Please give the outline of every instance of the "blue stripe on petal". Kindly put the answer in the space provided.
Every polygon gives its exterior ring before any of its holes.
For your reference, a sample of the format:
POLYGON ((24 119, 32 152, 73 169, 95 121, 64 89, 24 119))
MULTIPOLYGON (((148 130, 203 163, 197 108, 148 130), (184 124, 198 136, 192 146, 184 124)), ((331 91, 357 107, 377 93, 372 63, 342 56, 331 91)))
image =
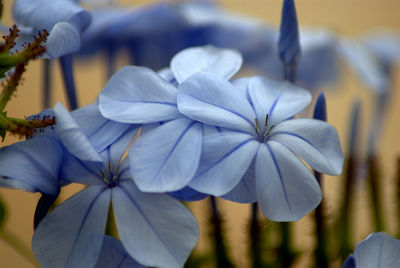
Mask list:
POLYGON ((56 208, 40 222, 34 234, 32 242, 32 246, 35 256, 43 267, 91 267, 95 265, 100 252, 103 239, 110 200, 111 191, 105 189, 104 186, 92 186, 75 195, 56 208))
POLYGON ((266 217, 274 221, 294 221, 298 220, 317 206, 321 200, 321 191, 315 178, 308 168, 294 155, 286 148, 278 143, 270 140, 267 145, 261 145, 257 153, 256 160, 256 182, 257 196, 260 207, 266 217))
POLYGON ((132 177, 140 189, 147 192, 163 192, 179 190, 186 186, 196 172, 200 158, 202 143, 202 127, 200 123, 184 118, 180 118, 164 124, 156 128, 142 136, 134 143, 129 153, 129 159, 131 167, 131 173, 132 177))
POLYGON ((112 199, 117 228, 125 248, 133 258, 144 265, 159 267, 182 267, 194 246, 196 245, 199 231, 195 217, 185 207, 172 197, 164 194, 154 194, 144 193, 139 190, 132 181, 123 181, 120 186, 112 189, 112 199))

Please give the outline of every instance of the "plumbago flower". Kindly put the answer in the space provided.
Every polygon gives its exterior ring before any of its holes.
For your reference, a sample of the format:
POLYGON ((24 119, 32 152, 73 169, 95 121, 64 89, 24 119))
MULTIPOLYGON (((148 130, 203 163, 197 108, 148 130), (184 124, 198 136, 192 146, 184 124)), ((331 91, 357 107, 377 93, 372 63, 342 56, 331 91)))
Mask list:
MULTIPOLYGON (((90 138, 86 139, 80 127, 85 128, 85 124, 79 127, 72 117, 65 116, 62 141, 68 152, 63 155, 63 160, 59 176, 62 180, 84 184, 89 186, 76 194, 56 208, 40 222, 34 233, 32 244, 33 251, 40 264, 45 267, 92 267, 96 264, 102 245, 109 207, 111 201, 119 234, 125 249, 135 260, 144 265, 160 267, 181 267, 197 242, 198 232, 197 222, 191 213, 181 204, 173 198, 163 194, 152 194, 142 193, 131 179, 128 164, 122 157, 138 129, 136 125, 131 126, 120 136, 103 150, 97 154, 95 147, 87 147, 91 145, 90 138), (85 152, 91 152, 92 157, 89 159, 81 155, 85 152)), ((92 126, 91 119, 87 118, 86 123, 92 126)))
POLYGON ((241 55, 232 50, 221 49, 209 46, 188 49, 177 54, 171 62, 171 70, 165 70, 162 75, 168 79, 166 80, 156 73, 146 68, 132 66, 124 67, 113 76, 100 94, 100 111, 105 117, 122 123, 143 124, 145 134, 136 141, 129 152, 129 159, 131 170, 131 174, 140 190, 148 192, 166 192, 180 190, 187 185, 195 173, 199 163, 202 147, 204 131, 208 131, 210 127, 186 117, 178 111, 176 101, 179 90, 174 84, 180 84, 193 74, 199 71, 213 73, 227 80, 234 75, 241 66, 242 60, 241 55))
POLYGON ((364 240, 357 245, 354 251, 354 255, 350 255, 341 268, 385 268, 400 267, 400 260, 399 256, 400 252, 400 240, 397 239, 383 232, 378 233, 374 233, 370 235, 364 240))
POLYGON ((77 5, 73 0, 59 0, 55 1, 43 0, 34 1, 24 0, 15 0, 13 7, 13 14, 17 24, 23 26, 23 37, 30 38, 39 30, 46 29, 50 32, 46 44, 47 49, 44 57, 51 58, 56 58, 77 51, 80 47, 80 34, 87 28, 90 23, 91 19, 90 13, 77 5))
POLYGON ((191 76, 180 85, 177 98, 179 111, 191 119, 226 129, 221 132, 204 136, 202 153, 198 170, 188 186, 199 192, 220 196, 227 194, 242 182, 241 191, 255 192, 261 209, 267 218, 277 221, 291 221, 298 220, 318 205, 321 199, 321 192, 318 184, 310 170, 303 164, 299 157, 309 164, 314 170, 336 176, 342 171, 343 157, 338 136, 335 129, 325 122, 311 119, 290 119, 309 103, 311 98, 308 92, 287 82, 279 82, 260 77, 254 77, 247 80, 247 98, 229 82, 213 74, 201 72, 191 76), (254 176, 244 176, 249 169, 253 169, 254 176), (241 180, 249 180, 246 184, 241 180))

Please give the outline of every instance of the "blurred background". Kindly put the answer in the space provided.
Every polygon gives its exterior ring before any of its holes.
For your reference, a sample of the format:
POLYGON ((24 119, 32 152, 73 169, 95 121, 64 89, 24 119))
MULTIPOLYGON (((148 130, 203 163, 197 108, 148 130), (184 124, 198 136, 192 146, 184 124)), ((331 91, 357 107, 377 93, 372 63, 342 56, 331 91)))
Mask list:
MULTIPOLYGON (((373 30, 390 29, 400 32, 400 19, 398 13, 400 9, 400 0, 337 0, 333 1, 309 0, 296 0, 296 6, 300 27, 307 26, 325 27, 342 37, 356 38, 373 30)), ((373 92, 367 90, 352 68, 342 62, 340 66, 341 78, 335 85, 317 89, 326 93, 328 112, 328 121, 337 128, 345 155, 347 151, 349 120, 352 104, 356 98, 362 102, 360 149, 361 157, 365 156, 367 134, 372 113, 373 92)), ((396 197, 395 186, 396 167, 400 154, 400 123, 398 115, 400 114, 400 91, 399 68, 395 68, 391 97, 389 101, 381 135, 377 146, 378 160, 382 167, 381 185, 383 185, 386 228, 388 233, 394 235, 399 233, 399 227, 396 221, 394 201, 396 197)), ((6 229, 18 235, 26 245, 30 245, 33 232, 32 222, 34 209, 40 194, 31 194, 16 190, 0 189, 0 197, 8 206, 6 229)), ((239 267, 248 267, 247 248, 248 243, 245 232, 247 222, 251 209, 248 204, 238 204, 227 201, 220 201, 221 212, 225 220, 226 234, 232 257, 239 267)), ((13 98, 7 107, 8 115, 21 118, 41 111, 42 73, 42 60, 36 60, 28 65, 23 81, 17 92, 17 98, 13 98)), ((74 73, 77 85, 80 106, 92 103, 104 86, 107 71, 104 57, 100 54, 87 60, 76 60, 74 73)), ((248 16, 266 23, 275 27, 279 27, 283 0, 220 0, 220 4, 226 10, 248 16)), ((368 223, 371 216, 370 206, 364 181, 359 180, 356 185, 354 212, 354 241, 360 241, 373 231, 373 227, 368 223)), ((294 247, 304 252, 303 256, 292 267, 309 267, 311 254, 315 244, 313 219, 311 214, 293 224, 294 247)), ((328 221, 336 217, 344 187, 343 176, 333 177, 325 176, 324 196, 328 221)), ((0 239, 0 267, 34 267, 0 239)), ((209 205, 206 201, 189 204, 201 224, 201 236, 197 250, 203 252, 208 250, 206 219, 203 215, 209 205)), ((58 63, 54 63, 52 71, 54 92, 51 100, 52 105, 59 101, 66 105, 63 87, 58 63)), ((14 23, 11 14, 12 0, 5 0, 2 23, 10 26, 14 23)), ((126 1, 118 1, 118 3, 131 6, 148 4, 155 1, 126 1)), ((68 186, 62 193, 64 199, 78 190, 81 186, 68 186)), ((7 136, 1 147, 18 141, 17 137, 7 136)), ((122 53, 118 59, 118 67, 128 64, 127 58, 122 53)), ((252 73, 249 69, 243 73, 252 73)), ((341 267, 338 262, 335 267, 341 267)))

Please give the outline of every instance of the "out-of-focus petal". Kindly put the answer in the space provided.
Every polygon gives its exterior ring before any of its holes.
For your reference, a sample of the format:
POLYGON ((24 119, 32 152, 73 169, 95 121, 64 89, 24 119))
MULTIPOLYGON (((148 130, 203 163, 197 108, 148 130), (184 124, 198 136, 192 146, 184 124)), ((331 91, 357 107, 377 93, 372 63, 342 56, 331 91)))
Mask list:
POLYGON ((182 189, 177 191, 166 193, 172 196, 181 201, 188 201, 192 202, 193 201, 197 201, 202 200, 209 196, 210 195, 200 193, 196 191, 189 187, 186 187, 182 189))
POLYGON ((164 194, 154 194, 144 193, 139 190, 132 181, 122 181, 119 187, 112 188, 112 198, 114 213, 119 234, 123 243, 125 248, 132 257, 143 265, 159 267, 182 267, 197 242, 199 231, 196 219, 185 207, 172 197, 164 194))
POLYGON ((103 240, 110 200, 111 191, 105 189, 104 186, 91 186, 70 198, 57 207, 47 216, 42 220, 35 231, 32 242, 32 247, 36 258, 43 267, 92 267, 96 264, 101 248, 103 240))
POLYGON ((205 123, 230 129, 236 129, 251 133, 255 132, 255 114, 250 104, 236 88, 229 82, 213 74, 202 72, 195 74, 181 84, 178 94, 178 108, 180 112, 191 118, 205 123))
POLYGON ((177 89, 172 85, 163 79, 156 73, 144 67, 129 66, 125 66, 115 74, 110 79, 101 93, 99 99, 99 109, 103 116, 112 120, 123 123, 134 123, 138 124, 145 123, 153 123, 177 118, 181 116, 176 107, 176 97, 177 89))
POLYGON ((371 234, 363 241, 359 243, 356 247, 354 251, 354 256, 357 268, 387 268, 400 267, 400 240, 397 239, 383 232, 371 234))
POLYGON ((141 190, 147 192, 163 192, 179 190, 186 186, 196 172, 199 162, 202 145, 202 128, 201 124, 186 118, 182 118, 164 124, 140 137, 133 145, 129 153, 131 169, 131 174, 133 179, 141 190))
POLYGON ((203 144, 203 150, 198 170, 195 176, 189 184, 190 187, 197 191, 217 196, 225 195, 235 187, 243 177, 250 165, 253 159, 259 144, 253 137, 247 134, 227 131, 218 134, 205 136, 203 144))
POLYGON ((46 43, 46 47, 45 58, 50 58, 52 59, 60 57, 64 55, 69 54, 76 51, 80 48, 80 33, 73 24, 66 22, 60 22, 56 24, 51 30, 47 39, 46 43))
POLYGON ((321 120, 305 119, 294 119, 285 121, 275 126, 270 134, 270 141, 275 141, 287 147, 301 158, 317 171, 331 175, 337 175, 341 173, 344 161, 344 157, 342 152, 338 135, 335 128, 329 124, 321 120))
POLYGON ((192 75, 198 72, 207 72, 212 73, 225 79, 230 79, 240 68, 243 60, 241 54, 234 50, 218 48, 213 46, 204 46, 202 47, 194 47, 183 50, 174 56, 171 61, 171 68, 175 77, 179 84, 181 83, 192 75))
POLYGON ((287 149, 278 143, 272 141, 265 145, 261 145, 257 153, 256 160, 256 181, 258 202, 263 213, 268 219, 275 221, 297 221, 316 207, 320 203, 322 195, 319 185, 309 169, 287 149))

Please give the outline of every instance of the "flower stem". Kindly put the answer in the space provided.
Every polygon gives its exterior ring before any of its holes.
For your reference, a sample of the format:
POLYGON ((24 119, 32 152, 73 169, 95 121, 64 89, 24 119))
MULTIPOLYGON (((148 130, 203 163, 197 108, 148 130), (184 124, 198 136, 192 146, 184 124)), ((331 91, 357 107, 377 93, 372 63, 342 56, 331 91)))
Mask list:
POLYGON ((211 232, 210 237, 214 240, 213 242, 216 259, 216 268, 229 268, 234 267, 229 258, 223 235, 223 226, 221 217, 218 211, 217 204, 215 197, 210 196, 211 216, 210 220, 211 228, 211 232))
MULTIPOLYGON (((314 213, 316 228, 317 240, 315 252, 316 263, 316 267, 325 268, 329 267, 329 258, 327 250, 327 244, 328 246, 326 231, 326 226, 324 216, 324 208, 325 206, 323 198, 320 203, 315 210, 315 215, 314 213)), ((323 189, 323 177, 321 173, 314 171, 316 179, 320 186, 321 190, 323 189)))
POLYGON ((249 232, 250 242, 249 252, 251 257, 252 265, 253 268, 264 267, 262 264, 262 256, 261 252, 262 252, 261 246, 262 238, 262 227, 260 221, 258 217, 258 203, 256 202, 251 205, 251 215, 249 232))
POLYGON ((52 93, 51 86, 52 81, 51 76, 51 69, 52 63, 50 59, 44 59, 43 62, 43 104, 42 102, 43 109, 48 108, 50 107, 51 103, 51 97, 52 93))
POLYGON ((382 177, 378 159, 376 155, 370 155, 368 158, 368 178, 370 189, 371 205, 373 209, 373 218, 375 226, 375 232, 383 231, 385 230, 384 225, 385 227, 383 216, 383 212, 382 208, 383 208, 382 200, 381 189, 379 181, 382 177))
POLYGON ((61 57, 60 58, 60 63, 62 71, 64 84, 70 110, 74 110, 74 109, 78 108, 78 103, 76 93, 74 78, 73 71, 73 59, 72 55, 66 55, 61 57))
POLYGON ((20 241, 22 240, 14 234, 8 230, 3 229, 1 230, 0 231, 0 239, 4 241, 11 247, 27 260, 36 267, 40 268, 40 266, 37 262, 30 249, 26 246, 24 242, 20 241))

